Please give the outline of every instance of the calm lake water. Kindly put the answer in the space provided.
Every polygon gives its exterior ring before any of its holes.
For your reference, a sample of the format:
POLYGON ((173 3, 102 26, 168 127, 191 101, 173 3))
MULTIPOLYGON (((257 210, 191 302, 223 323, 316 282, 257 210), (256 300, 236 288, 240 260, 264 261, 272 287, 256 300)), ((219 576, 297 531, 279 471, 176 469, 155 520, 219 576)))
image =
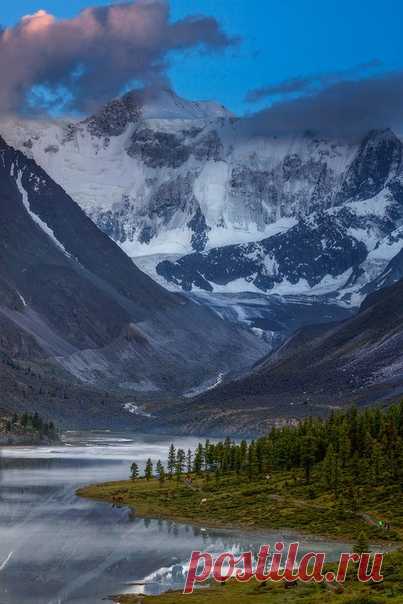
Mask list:
MULTIPOLYGON (((196 446, 195 439, 105 433, 65 434, 66 446, 44 447, 2 448, 0 486, 0 604, 102 604, 109 594, 133 592, 138 593, 157 593, 172 587, 182 588, 184 568, 192 550, 199 549, 215 552, 257 550, 261 544, 283 540, 287 542, 298 540, 291 534, 269 533, 246 534, 239 531, 209 530, 166 521, 131 518, 127 509, 117 509, 108 504, 96 503, 78 498, 74 491, 80 486, 90 483, 128 478, 130 462, 137 461, 141 467, 148 457, 165 460, 170 442, 185 449, 196 446)), ((334 559, 349 547, 342 544, 304 542, 304 548, 325 551, 334 559)))

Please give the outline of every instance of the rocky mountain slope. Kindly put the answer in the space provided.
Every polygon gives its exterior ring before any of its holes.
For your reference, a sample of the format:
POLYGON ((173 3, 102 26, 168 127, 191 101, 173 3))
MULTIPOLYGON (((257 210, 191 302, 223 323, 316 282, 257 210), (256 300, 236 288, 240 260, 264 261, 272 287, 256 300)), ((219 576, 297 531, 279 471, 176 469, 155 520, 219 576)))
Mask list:
POLYGON ((100 393, 97 389, 152 393, 166 396, 182 393, 196 385, 201 388, 221 372, 236 371, 257 360, 267 349, 264 343, 249 332, 220 319, 217 314, 181 295, 168 292, 139 270, 121 249, 90 220, 76 203, 35 162, 0 139, 0 319, 1 326, 0 357, 1 406, 6 409, 33 405, 46 417, 51 399, 58 399, 56 415, 96 413, 104 415, 124 406, 116 396, 100 393), (114 401, 109 410, 107 400, 114 401))
MULTIPOLYGON (((329 393, 337 406, 354 397, 358 402, 392 393, 398 374, 387 374, 387 367, 400 367, 398 348, 385 349, 395 336, 385 330, 380 359, 370 358, 377 372, 353 360, 344 373, 328 352, 332 335, 351 329, 369 312, 364 305, 358 316, 351 318, 367 295, 397 282, 403 275, 403 144, 391 130, 371 131, 360 141, 326 139, 310 132, 293 137, 277 134, 257 136, 247 119, 237 119, 218 104, 189 102, 168 91, 147 94, 136 91, 116 99, 88 118, 76 122, 0 119, 0 131, 19 153, 2 141, 1 187, 2 203, 1 246, 4 261, 0 272, 3 370, 3 383, 12 384, 18 369, 18 387, 28 396, 33 382, 23 363, 45 373, 55 392, 67 390, 59 384, 74 379, 74 401, 91 391, 91 409, 98 409, 104 390, 95 394, 94 385, 155 396, 184 394, 191 426, 198 403, 207 407, 200 414, 200 425, 214 421, 213 407, 237 427, 246 403, 268 420, 275 412, 288 418, 306 411, 312 405, 324 410, 330 406, 329 393), (290 358, 271 356, 248 377, 248 366, 269 351, 279 347, 278 355, 291 354, 290 358), (260 341, 238 324, 245 323, 262 337, 260 341), (229 398, 236 403, 231 412, 224 406, 229 398), (317 368, 316 357, 324 362, 317 368)), ((363 336, 360 359, 372 354, 372 340, 363 336)), ((107 393, 109 408, 121 410, 123 403, 107 393)), ((170 426, 172 418, 157 406, 159 419, 170 426)), ((178 411, 186 421, 187 413, 179 402, 178 411)))
POLYGON ((403 181, 402 142, 391 130, 371 131, 360 141, 332 140, 309 133, 292 137, 278 134, 257 136, 248 120, 235 118, 215 103, 185 101, 170 91, 143 93, 135 91, 109 103, 88 119, 77 122, 1 120, 0 129, 9 141, 35 159, 85 211, 89 217, 129 255, 141 269, 166 288, 184 292, 234 323, 243 323, 257 330, 273 347, 285 339, 293 329, 314 322, 343 319, 356 310, 368 293, 396 281, 401 274, 401 254, 403 238, 403 181))
POLYGON ((403 170, 401 141, 390 131, 373 131, 363 140, 350 164, 344 171, 337 185, 325 194, 321 192, 313 204, 313 198, 307 197, 308 211, 295 211, 299 221, 287 230, 255 242, 226 246, 184 256, 174 261, 166 260, 159 263, 155 269, 160 276, 186 290, 203 290, 212 292, 233 291, 251 291, 284 294, 328 295, 335 300, 355 305, 362 300, 370 284, 383 272, 402 249, 403 241, 403 170))
POLYGON ((34 158, 82 207, 97 224, 132 256, 153 253, 159 248, 167 254, 167 246, 182 252, 203 246, 206 217, 193 193, 193 184, 202 165, 219 160, 222 144, 214 128, 232 121, 231 114, 219 105, 211 102, 190 102, 180 98, 170 91, 164 91, 159 96, 143 95, 134 91, 100 109, 94 116, 79 122, 12 120, 3 119, 0 123, 0 130, 8 142, 34 158))
POLYGON ((400 399, 403 391, 403 279, 395 284, 370 295, 363 303, 358 314, 352 318, 340 323, 302 328, 298 331, 278 350, 256 365, 252 372, 240 379, 219 385, 191 402, 187 409, 177 409, 176 418, 181 415, 181 423, 187 432, 195 425, 209 433, 218 427, 236 433, 265 431, 270 424, 291 421, 308 414, 324 414, 330 410, 354 403, 362 405, 400 399))
POLYGON ((250 127, 250 120, 236 119, 215 103, 193 103, 180 98, 170 91, 145 95, 135 91, 113 101, 87 120, 72 122, 44 122, 21 120, 1 120, 0 129, 8 141, 32 157, 76 200, 95 223, 156 279, 168 287, 197 293, 201 290, 213 294, 246 292, 315 297, 357 308, 367 293, 402 249, 402 172, 402 141, 390 130, 369 132, 361 141, 332 140, 309 133, 292 137, 278 134, 259 136, 250 127))

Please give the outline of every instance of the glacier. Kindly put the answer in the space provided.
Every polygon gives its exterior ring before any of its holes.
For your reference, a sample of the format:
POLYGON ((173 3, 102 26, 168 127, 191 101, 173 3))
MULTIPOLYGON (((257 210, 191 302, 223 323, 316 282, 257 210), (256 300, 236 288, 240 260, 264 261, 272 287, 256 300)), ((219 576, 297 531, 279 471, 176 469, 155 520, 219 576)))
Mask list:
POLYGON ((184 100, 171 91, 165 90, 146 99, 135 90, 113 101, 88 118, 71 120, 27 119, 12 117, 0 119, 0 131, 9 143, 34 159, 82 208, 93 221, 123 249, 139 267, 168 289, 184 291, 219 308, 213 296, 251 294, 259 296, 304 297, 313 303, 319 299, 324 303, 356 308, 368 292, 392 279, 391 261, 395 266, 403 245, 403 183, 402 142, 391 130, 372 131, 360 140, 329 138, 310 132, 283 136, 278 133, 259 135, 248 131, 247 120, 234 116, 219 104, 209 101, 196 102, 184 100))

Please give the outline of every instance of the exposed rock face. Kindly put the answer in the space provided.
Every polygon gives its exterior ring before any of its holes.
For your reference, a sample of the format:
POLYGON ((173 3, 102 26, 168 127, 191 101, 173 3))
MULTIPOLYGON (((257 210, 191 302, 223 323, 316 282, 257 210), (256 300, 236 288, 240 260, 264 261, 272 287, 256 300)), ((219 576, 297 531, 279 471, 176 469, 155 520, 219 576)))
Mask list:
POLYGON ((170 221, 174 219, 177 212, 186 212, 188 209, 190 216, 198 211, 198 204, 192 190, 192 179, 188 174, 186 176, 178 176, 173 180, 163 182, 150 199, 149 215, 152 219, 156 217, 162 220, 164 226, 168 225, 170 221))
MULTIPOLYGON (((403 142, 389 130, 373 131, 356 143, 324 139, 312 134, 283 138, 248 134, 247 120, 237 120, 216 104, 187 102, 166 90, 162 99, 133 92, 113 101, 88 120, 72 123, 0 121, 0 131, 22 154, 1 142, 0 185, 1 204, 0 237, 0 315, 2 327, 0 374, 8 396, 16 382, 18 404, 30 394, 41 401, 37 382, 24 373, 27 360, 48 384, 45 400, 56 399, 48 393, 65 391, 65 381, 75 379, 74 398, 84 400, 83 384, 148 392, 195 393, 215 385, 219 374, 243 369, 271 347, 279 345, 292 329, 307 323, 348 318, 367 294, 403 277, 403 142), (129 257, 158 255, 152 274, 159 282, 187 295, 168 293, 137 269, 129 257), (263 335, 261 340, 233 324, 242 321, 263 335)), ((88 396, 92 408, 100 409, 93 388, 88 396)), ((308 372, 300 379, 299 389, 309 385, 308 372)), ((314 328, 315 338, 324 328, 314 328)))
POLYGON ((402 145, 399 139, 389 130, 384 131, 373 131, 369 133, 362 143, 356 156, 347 171, 341 188, 340 197, 341 200, 361 200, 374 197, 384 189, 391 177, 397 174, 401 168, 402 156, 402 145))
POLYGON ((192 218, 186 225, 192 230, 192 240, 191 238, 192 247, 195 251, 200 252, 205 249, 208 239, 208 233, 211 228, 207 225, 205 217, 201 211, 199 206, 192 218))
POLYGON ((137 158, 148 167, 153 168, 178 168, 186 162, 190 156, 191 150, 183 142, 179 137, 174 134, 166 132, 155 132, 149 129, 142 129, 134 132, 130 144, 127 149, 127 153, 133 158, 137 158))
POLYGON ((213 284, 225 285, 242 278, 259 290, 266 292, 286 282, 292 286, 304 281, 304 287, 312 288, 319 284, 326 276, 335 277, 343 274, 350 269, 356 270, 365 259, 367 255, 365 244, 348 235, 346 225, 325 214, 320 214, 310 221, 301 221, 294 227, 286 232, 261 241, 257 243, 243 244, 218 248, 205 253, 194 254, 183 257, 176 262, 164 261, 157 266, 157 273, 186 290, 191 291, 193 285, 207 291, 213 291, 213 284))
MULTIPOLYGON (((312 189, 312 195, 305 198, 305 208, 302 199, 297 210, 291 201, 285 204, 286 211, 298 216, 298 222, 286 231, 253 243, 224 246, 201 253, 187 255, 175 261, 162 261, 156 268, 157 274, 186 291, 191 291, 193 287, 207 291, 222 291, 222 287, 237 283, 246 290, 274 291, 291 294, 331 294, 351 302, 353 293, 361 296, 378 286, 376 279, 400 251, 403 243, 402 180, 402 143, 391 131, 370 133, 362 143, 348 168, 338 189, 334 190, 326 179, 326 170, 311 162, 303 167, 300 158, 288 155, 283 161, 282 170, 285 179, 302 179, 316 181, 317 187, 312 189), (320 284, 321 291, 314 292, 320 284)), ((262 224, 270 216, 272 221, 279 210, 279 188, 273 185, 272 175, 265 171, 253 171, 244 167, 237 171, 233 170, 229 190, 233 197, 237 191, 244 202, 250 219, 252 214, 259 217, 262 224), (261 211, 256 210, 260 203, 261 211)), ((389 275, 399 276, 399 272, 389 271, 389 275)))
POLYGON ((275 352, 257 364, 250 373, 235 380, 222 383, 183 405, 179 405, 169 418, 165 410, 161 410, 160 419, 167 423, 172 431, 181 430, 187 434, 192 433, 241 435, 264 434, 271 426, 294 422, 307 415, 324 415, 337 408, 400 400, 403 389, 403 281, 399 281, 391 287, 380 290, 366 299, 357 315, 340 323, 307 327, 296 332, 275 352))
POLYGON ((224 159, 224 147, 216 130, 209 130, 197 139, 197 143, 192 149, 192 153, 195 159, 200 162, 207 161, 214 161, 216 162, 224 159))
MULTIPOLYGON (((245 381, 229 387, 228 394, 231 388, 237 388, 239 395, 247 391, 251 394, 262 394, 266 392, 285 394, 291 399, 294 395, 298 400, 323 397, 327 399, 330 405, 332 397, 345 398, 345 404, 355 397, 364 402, 368 395, 365 391, 377 385, 380 392, 393 393, 394 386, 403 382, 402 372, 403 360, 402 346, 403 336, 402 322, 403 310, 402 300, 403 292, 403 280, 389 287, 367 297, 356 316, 344 323, 299 332, 282 348, 258 365, 255 370, 245 381), (292 375, 292 380, 286 378, 292 375)), ((218 390, 215 396, 221 396, 218 390)))
MULTIPOLYGON (((87 217, 77 204, 33 161, 0 140, 0 326, 0 401, 19 406, 30 403, 46 407, 55 397, 61 407, 66 397, 75 408, 83 406, 85 388, 89 391, 88 400, 96 401, 90 413, 100 414, 114 411, 102 407, 99 399, 108 400, 108 395, 100 395, 97 388, 170 394, 180 393, 217 375, 218 371, 238 370, 254 362, 268 347, 252 334, 221 319, 213 312, 181 296, 166 291, 138 269, 123 251, 87 217), (233 341, 224 359, 222 352, 233 341)), ((63 415, 68 410, 57 408, 55 415, 63 415)))
POLYGON ((94 116, 87 120, 87 127, 89 132, 93 135, 99 137, 107 137, 118 136, 122 134, 130 123, 136 123, 139 119, 141 115, 141 109, 138 100, 135 95, 128 93, 121 98, 113 100, 104 107, 94 116))
POLYGON ((72 124, 0 124, 12 144, 29 152, 66 190, 98 225, 122 245, 130 255, 160 252, 162 239, 171 254, 214 246, 216 240, 220 245, 255 240, 273 231, 272 225, 282 218, 296 217, 330 205, 351 152, 348 147, 306 137, 297 141, 272 139, 263 141, 248 140, 240 133, 239 122, 214 104, 190 103, 166 93, 160 105, 152 98, 146 101, 134 92, 113 101, 88 120, 72 124), (159 197, 161 189, 185 179, 189 184, 173 216, 168 206, 166 218, 156 228, 154 221, 154 200, 159 197), (198 235, 200 228, 200 213, 206 226, 202 240, 198 235), (29 140, 29 148, 23 147, 29 140))
POLYGON ((71 124, 5 124, 3 129, 14 144, 34 157, 81 206, 90 218, 131 257, 158 255, 162 262, 150 274, 166 287, 196 293, 200 290, 214 294, 247 292, 317 297, 357 308, 365 295, 380 285, 387 270, 389 283, 399 273, 393 260, 403 248, 403 186, 402 141, 389 130, 372 131, 356 143, 325 139, 311 133, 290 137, 251 135, 246 120, 236 120, 218 105, 188 102, 167 91, 160 94, 141 95, 137 90, 114 101, 88 120, 71 124))

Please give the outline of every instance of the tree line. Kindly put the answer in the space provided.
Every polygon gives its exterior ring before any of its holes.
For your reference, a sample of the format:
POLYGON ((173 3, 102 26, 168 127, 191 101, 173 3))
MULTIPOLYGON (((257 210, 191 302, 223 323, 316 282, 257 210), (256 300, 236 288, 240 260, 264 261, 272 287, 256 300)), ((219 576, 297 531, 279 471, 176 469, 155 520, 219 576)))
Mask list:
MULTIPOLYGON (((218 478, 233 475, 243 476, 249 479, 269 478, 272 472, 302 472, 304 482, 308 485, 320 482, 321 487, 333 492, 337 498, 341 489, 348 494, 353 505, 356 498, 356 484, 377 485, 399 485, 403 491, 403 402, 385 409, 373 408, 359 412, 355 407, 345 411, 333 411, 327 419, 309 417, 294 425, 273 428, 268 435, 249 442, 245 440, 237 443, 229 438, 213 443, 208 440, 198 445, 195 450, 186 451, 171 444, 165 466, 160 460, 155 464, 148 458, 143 476, 148 480, 156 476, 161 482, 175 478, 179 481, 184 476, 209 476, 213 474, 218 478)), ((131 476, 135 481, 139 476, 139 466, 134 462, 131 467, 131 476)))
POLYGON ((21 431, 26 432, 33 432, 37 433, 41 436, 47 437, 50 439, 57 439, 57 429, 52 421, 48 422, 44 421, 37 412, 32 414, 26 412, 20 415, 16 413, 5 422, 5 431, 9 433, 13 433, 21 431))

